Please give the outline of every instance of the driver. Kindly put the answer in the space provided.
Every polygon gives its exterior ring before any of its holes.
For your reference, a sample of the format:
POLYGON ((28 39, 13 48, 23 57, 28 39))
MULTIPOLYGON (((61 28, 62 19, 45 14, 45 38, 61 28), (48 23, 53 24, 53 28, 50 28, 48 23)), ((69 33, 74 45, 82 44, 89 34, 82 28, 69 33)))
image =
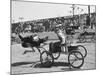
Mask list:
MULTIPOLYGON (((22 46, 25 47, 31 47, 33 51, 34 52, 35 52, 33 48, 34 47, 39 47, 41 43, 42 43, 48 40, 48 36, 44 38, 38 38, 40 37, 36 34, 26 37, 22 37, 20 34, 19 37, 20 38, 22 42, 22 46)), ((24 55, 26 52, 25 50, 24 55)))
POLYGON ((55 29, 55 33, 56 33, 61 43, 63 52, 68 52, 68 48, 66 46, 66 50, 64 44, 66 44, 66 36, 62 27, 62 24, 58 24, 60 25, 57 25, 55 29))

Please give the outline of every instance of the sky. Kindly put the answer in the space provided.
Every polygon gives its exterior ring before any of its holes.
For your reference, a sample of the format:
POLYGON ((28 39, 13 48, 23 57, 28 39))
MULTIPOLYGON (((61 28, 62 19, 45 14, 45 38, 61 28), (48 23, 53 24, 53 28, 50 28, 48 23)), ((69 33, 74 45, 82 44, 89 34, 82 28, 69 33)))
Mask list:
MULTIPOLYGON (((58 4, 44 3, 31 2, 17 1, 12 1, 12 9, 11 7, 12 11, 11 10, 12 14, 12 17, 11 15, 12 21, 13 22, 25 21, 34 20, 40 19, 51 18, 56 17, 67 16, 72 15, 72 5, 64 4, 58 4)), ((88 6, 76 5, 75 6, 74 14, 81 14, 88 13, 88 6)), ((94 12, 95 10, 95 6, 91 6, 90 8, 91 12, 94 12)))

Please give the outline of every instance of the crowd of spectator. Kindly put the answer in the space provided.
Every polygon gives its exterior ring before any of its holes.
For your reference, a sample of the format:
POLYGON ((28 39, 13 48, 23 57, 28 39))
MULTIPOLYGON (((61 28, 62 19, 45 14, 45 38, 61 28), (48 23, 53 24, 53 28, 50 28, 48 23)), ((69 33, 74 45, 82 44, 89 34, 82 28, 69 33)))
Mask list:
POLYGON ((51 18, 36 20, 23 22, 13 23, 11 24, 12 32, 13 33, 28 32, 40 32, 47 31, 45 32, 53 31, 53 29, 54 29, 56 25, 60 24, 64 25, 62 26, 66 28, 67 27, 73 26, 76 27, 74 26, 78 27, 85 26, 83 27, 91 25, 92 27, 90 28, 93 28, 93 26, 96 26, 96 13, 92 13, 90 19, 88 15, 89 14, 84 14, 71 16, 67 16, 59 17, 51 18))

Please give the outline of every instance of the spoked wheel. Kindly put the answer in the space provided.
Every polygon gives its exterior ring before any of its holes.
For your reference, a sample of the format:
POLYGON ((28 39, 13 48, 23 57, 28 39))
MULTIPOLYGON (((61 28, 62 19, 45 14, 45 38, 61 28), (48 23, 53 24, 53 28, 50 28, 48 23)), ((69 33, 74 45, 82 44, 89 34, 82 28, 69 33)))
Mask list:
POLYGON ((78 51, 71 51, 68 56, 68 61, 70 65, 74 68, 79 68, 83 66, 84 62, 84 58, 82 54, 78 51))
POLYGON ((85 59, 86 55, 87 57, 87 51, 85 47, 81 45, 78 45, 78 48, 77 48, 80 53, 81 51, 81 53, 85 59))
POLYGON ((54 59, 51 53, 47 51, 43 51, 40 56, 40 60, 42 65, 45 67, 49 67, 53 64, 54 60, 54 59))
POLYGON ((60 55, 60 52, 56 52, 58 53, 52 53, 54 59, 58 59, 60 55))

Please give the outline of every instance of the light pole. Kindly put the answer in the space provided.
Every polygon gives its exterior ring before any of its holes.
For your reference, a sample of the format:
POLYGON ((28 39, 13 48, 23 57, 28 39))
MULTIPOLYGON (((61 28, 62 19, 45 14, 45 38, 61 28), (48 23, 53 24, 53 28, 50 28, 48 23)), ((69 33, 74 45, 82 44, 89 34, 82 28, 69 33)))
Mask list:
POLYGON ((90 14, 91 16, 90 11, 90 5, 88 5, 88 10, 89 22, 89 26, 93 27, 91 25, 90 14))
POLYGON ((74 14, 75 16, 74 12, 75 8, 75 4, 72 4, 72 8, 71 6, 72 10, 72 16, 73 14, 72 22, 74 26, 74 14))

